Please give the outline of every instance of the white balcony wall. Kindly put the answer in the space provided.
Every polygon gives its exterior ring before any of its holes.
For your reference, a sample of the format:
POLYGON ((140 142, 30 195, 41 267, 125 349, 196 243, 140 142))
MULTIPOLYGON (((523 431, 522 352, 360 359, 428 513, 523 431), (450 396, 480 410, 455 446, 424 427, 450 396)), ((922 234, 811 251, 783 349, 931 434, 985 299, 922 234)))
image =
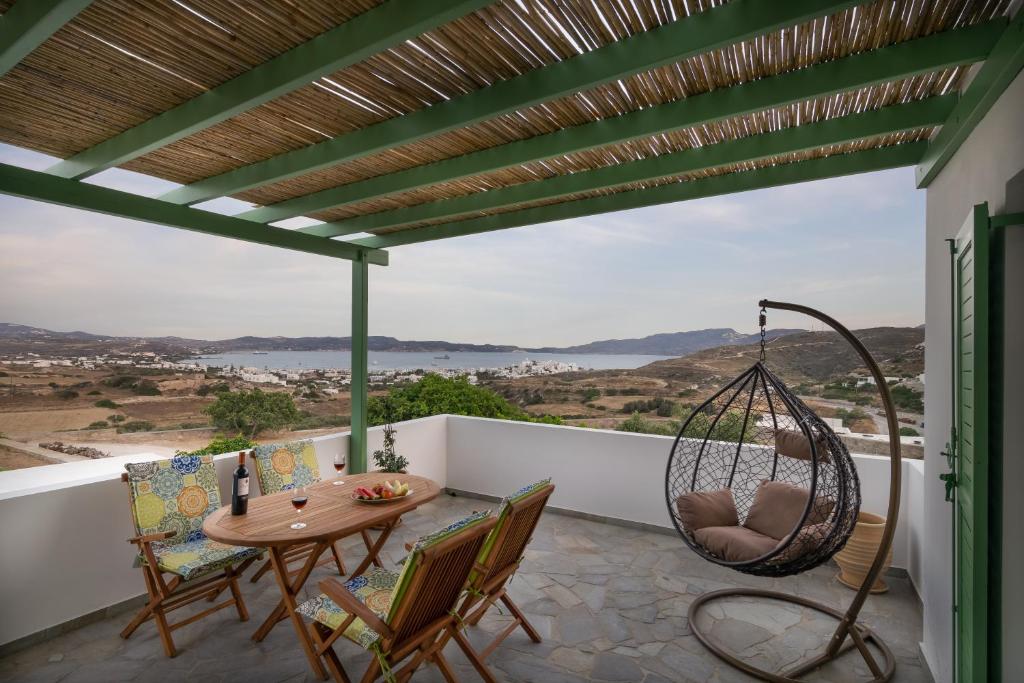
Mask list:
MULTIPOLYGON (((0 646, 142 595, 144 588, 140 571, 132 567, 133 547, 124 541, 133 534, 125 485, 119 480, 124 463, 160 459, 150 453, 0 473, 0 646)), ((664 471, 672 438, 456 416, 438 416, 396 424, 398 451, 410 458, 410 473, 428 477, 452 489, 502 497, 522 485, 549 476, 558 484, 551 505, 567 510, 671 529, 664 501, 664 471)), ((896 541, 894 566, 907 568, 919 583, 921 463, 909 462, 904 465, 904 498, 896 541)), ((865 509, 884 513, 888 493, 888 459, 876 456, 855 456, 861 478, 865 509)), ((333 458, 348 445, 348 433, 314 438, 323 477, 333 476, 333 458)), ((215 458, 225 503, 236 454, 225 454, 215 458)), ((381 447, 381 428, 370 430, 369 450, 381 447)))
MULTIPOLYGON (((667 459, 674 439, 668 437, 458 416, 448 417, 448 488, 494 496, 506 495, 518 487, 550 476, 557 487, 550 504, 565 510, 673 529, 664 495, 667 459)), ((919 462, 905 460, 902 471, 903 491, 901 498, 900 521, 894 541, 893 566, 909 570, 915 585, 919 585, 919 536, 907 529, 921 524, 920 511, 913 505, 923 470, 919 462)), ((862 509, 884 515, 888 506, 890 467, 888 456, 854 455, 861 482, 862 509)))
MULTIPOLYGON (((145 589, 141 572, 132 566, 135 548, 125 540, 134 534, 126 487, 120 478, 125 463, 158 460, 161 456, 141 454, 112 458, 46 466, 0 473, 0 646, 141 595, 145 589)), ((445 485, 446 417, 440 416, 402 423, 398 428, 398 447, 410 460, 410 471, 445 485)), ((326 478, 334 476, 333 461, 337 453, 348 448, 348 433, 313 438, 322 475, 326 478)), ((224 504, 229 502, 232 474, 238 454, 226 454, 215 457, 224 504)), ((374 427, 369 434, 369 451, 380 448, 383 430, 374 427)))

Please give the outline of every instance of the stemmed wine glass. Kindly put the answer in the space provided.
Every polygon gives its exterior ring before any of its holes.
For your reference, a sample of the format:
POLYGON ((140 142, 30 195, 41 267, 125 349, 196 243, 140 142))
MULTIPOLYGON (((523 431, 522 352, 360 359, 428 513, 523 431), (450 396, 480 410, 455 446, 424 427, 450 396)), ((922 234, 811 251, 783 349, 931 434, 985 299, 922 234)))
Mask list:
POLYGON ((346 457, 344 453, 338 453, 335 457, 333 465, 336 472, 336 478, 333 482, 334 487, 344 485, 345 482, 340 478, 343 471, 346 465, 346 457))
POLYGON ((307 524, 301 521, 301 511, 308 501, 308 496, 305 487, 298 487, 292 490, 291 502, 299 516, 296 522, 290 525, 290 529, 298 530, 306 528, 307 524))

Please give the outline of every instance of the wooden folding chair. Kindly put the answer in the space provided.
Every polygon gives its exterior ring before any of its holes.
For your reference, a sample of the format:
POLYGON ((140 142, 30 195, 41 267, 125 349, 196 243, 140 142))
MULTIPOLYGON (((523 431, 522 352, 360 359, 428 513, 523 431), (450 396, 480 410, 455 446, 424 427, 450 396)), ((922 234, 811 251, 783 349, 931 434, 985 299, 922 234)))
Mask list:
POLYGON ((225 545, 206 538, 201 531, 203 519, 221 506, 216 473, 212 456, 176 456, 170 460, 127 465, 121 480, 128 484, 129 498, 137 535, 127 540, 139 548, 137 559, 143 570, 149 601, 119 635, 127 640, 141 624, 150 619, 155 621, 166 656, 175 657, 176 651, 171 632, 233 604, 241 621, 248 620, 248 613, 237 583, 242 572, 262 554, 262 549, 225 545), (223 590, 231 590, 232 598, 175 623, 168 623, 167 613, 204 598, 212 602, 223 590))
MULTIPOLYGON (((312 440, 304 440, 288 443, 257 446, 251 453, 262 495, 266 495, 319 482, 321 478, 312 440)), ((310 554, 314 551, 316 544, 308 543, 290 547, 283 553, 285 564, 289 569, 289 576, 293 577, 300 572, 310 554)), ((335 542, 330 547, 332 557, 326 557, 315 566, 319 567, 334 562, 341 576, 347 573, 340 550, 335 542)), ((253 584, 272 569, 272 562, 268 559, 257 570, 250 579, 253 584)), ((364 532, 364 543, 369 543, 364 532)))
POLYGON ((465 638, 458 630, 456 609, 486 538, 497 521, 485 511, 470 516, 420 540, 409 554, 400 575, 377 567, 343 585, 332 578, 320 583, 323 594, 300 605, 297 611, 312 620, 309 631, 316 650, 335 679, 347 683, 349 679, 332 645, 344 636, 375 654, 361 680, 368 683, 381 676, 390 681, 407 681, 423 662, 435 662, 448 682, 456 679, 442 652, 443 645, 453 636, 466 653, 472 652, 465 638))
POLYGON ((542 512, 555 488, 547 479, 526 487, 502 501, 494 528, 485 543, 471 578, 471 591, 459 609, 461 621, 469 625, 476 625, 493 604, 500 600, 512 615, 513 621, 486 646, 478 652, 471 648, 466 654, 485 681, 494 681, 483 661, 517 628, 521 627, 533 642, 540 643, 542 638, 507 593, 507 585, 517 570, 533 534, 542 512))

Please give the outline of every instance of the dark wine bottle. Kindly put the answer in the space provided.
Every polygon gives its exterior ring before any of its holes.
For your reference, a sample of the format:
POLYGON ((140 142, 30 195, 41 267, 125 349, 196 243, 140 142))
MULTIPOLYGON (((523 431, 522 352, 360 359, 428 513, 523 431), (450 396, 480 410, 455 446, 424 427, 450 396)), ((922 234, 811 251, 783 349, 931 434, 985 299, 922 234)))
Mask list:
POLYGON ((249 492, 250 474, 245 464, 246 454, 244 451, 239 454, 239 459, 238 466, 235 471, 233 477, 231 508, 231 515, 246 515, 249 492))

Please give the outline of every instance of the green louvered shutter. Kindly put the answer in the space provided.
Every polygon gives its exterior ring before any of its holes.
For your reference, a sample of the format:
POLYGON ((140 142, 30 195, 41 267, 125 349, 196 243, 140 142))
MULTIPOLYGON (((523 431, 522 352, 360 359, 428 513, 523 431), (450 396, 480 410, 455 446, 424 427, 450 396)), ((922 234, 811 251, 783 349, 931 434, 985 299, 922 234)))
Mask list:
POLYGON ((984 683, 987 679, 987 622, 989 442, 988 386, 989 370, 989 223, 986 205, 978 205, 957 238, 955 271, 956 331, 955 339, 957 415, 956 569, 957 573, 955 627, 957 642, 957 680, 963 683, 984 683))

